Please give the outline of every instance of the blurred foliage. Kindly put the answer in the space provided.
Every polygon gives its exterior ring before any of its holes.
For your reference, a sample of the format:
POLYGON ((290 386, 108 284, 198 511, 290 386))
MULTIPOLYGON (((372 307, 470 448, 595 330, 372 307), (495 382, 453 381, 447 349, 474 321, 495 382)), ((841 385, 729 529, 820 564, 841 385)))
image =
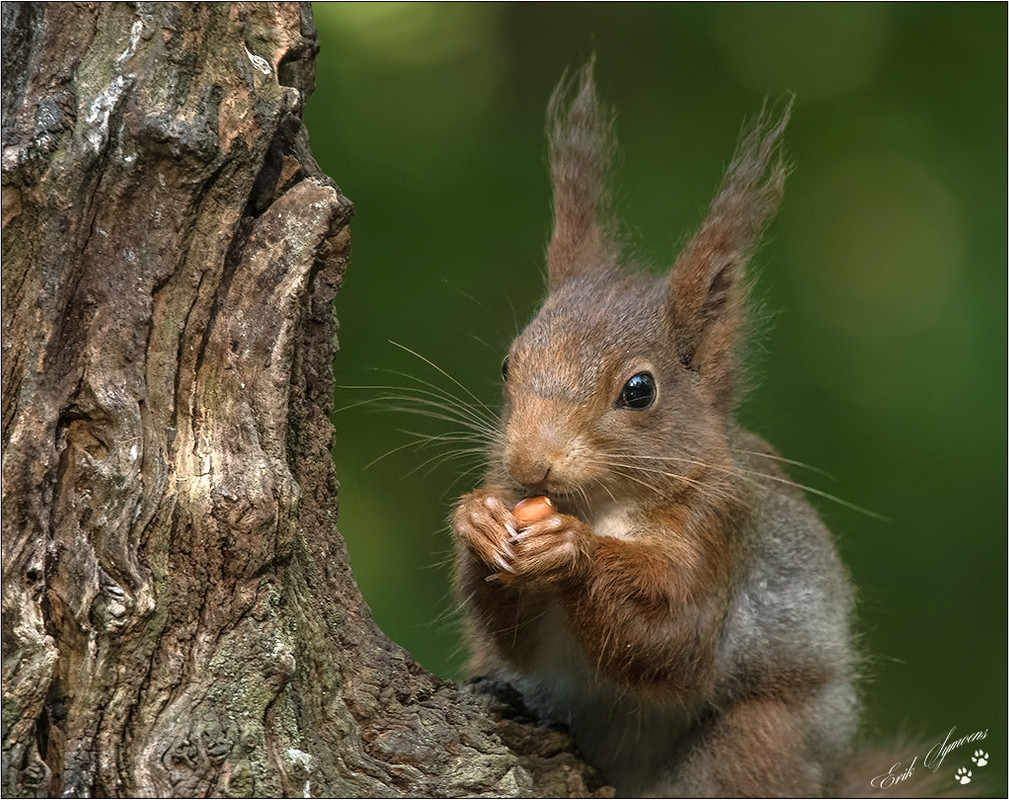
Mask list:
MULTIPOLYGON (((314 6, 322 44, 316 92, 305 113, 316 158, 355 202, 353 260, 336 305, 342 331, 336 378, 341 386, 405 385, 420 379, 466 395, 435 367, 389 343, 395 341, 426 357, 493 408, 498 403, 500 358, 542 297, 542 258, 551 223, 542 120, 549 92, 563 73, 595 53, 602 97, 618 110, 615 198, 635 256, 665 270, 703 215, 745 119, 791 91, 797 98, 785 146, 793 165, 783 208, 755 262, 757 300, 769 312, 752 356, 756 384, 740 410, 742 419, 787 455, 830 474, 796 468, 795 479, 885 516, 885 522, 815 496, 860 589, 868 738, 885 738, 902 728, 940 741, 953 725, 961 735, 988 727, 988 749, 1006 753, 1006 232, 1006 7, 1002 4, 495 4, 333 3, 314 6)), ((382 628, 436 673, 459 678, 465 658, 450 588, 451 541, 445 523, 453 498, 479 483, 479 457, 428 463, 436 450, 404 446, 424 421, 367 404, 384 391, 346 387, 337 396, 339 519, 362 590, 382 628)))

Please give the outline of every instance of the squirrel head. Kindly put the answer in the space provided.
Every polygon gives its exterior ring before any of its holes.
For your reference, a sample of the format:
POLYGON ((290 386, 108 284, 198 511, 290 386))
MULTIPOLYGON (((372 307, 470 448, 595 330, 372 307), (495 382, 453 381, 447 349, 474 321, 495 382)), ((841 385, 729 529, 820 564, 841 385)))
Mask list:
POLYGON ((736 386, 736 341, 743 326, 746 295, 744 267, 780 202, 786 169, 776 146, 791 110, 772 123, 763 114, 742 138, 704 222, 679 255, 668 275, 658 277, 622 263, 610 220, 607 174, 614 147, 610 116, 596 96, 591 61, 571 80, 563 79, 552 96, 547 114, 555 223, 547 254, 548 296, 539 313, 513 343, 504 365, 504 433, 501 461, 512 480, 529 490, 592 503, 594 498, 679 494, 728 474, 727 430, 736 386))

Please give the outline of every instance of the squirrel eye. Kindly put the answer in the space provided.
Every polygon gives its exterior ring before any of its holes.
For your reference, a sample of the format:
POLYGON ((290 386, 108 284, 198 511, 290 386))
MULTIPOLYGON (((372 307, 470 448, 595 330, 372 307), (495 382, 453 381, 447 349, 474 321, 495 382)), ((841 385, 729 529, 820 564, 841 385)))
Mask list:
POLYGON ((510 357, 506 356, 503 361, 501 366, 501 370, 502 378, 506 381, 508 380, 509 364, 509 358, 510 357))
POLYGON ((616 404, 618 408, 628 410, 643 410, 652 405, 656 396, 656 388, 653 376, 647 372, 642 372, 634 375, 625 383, 616 404))

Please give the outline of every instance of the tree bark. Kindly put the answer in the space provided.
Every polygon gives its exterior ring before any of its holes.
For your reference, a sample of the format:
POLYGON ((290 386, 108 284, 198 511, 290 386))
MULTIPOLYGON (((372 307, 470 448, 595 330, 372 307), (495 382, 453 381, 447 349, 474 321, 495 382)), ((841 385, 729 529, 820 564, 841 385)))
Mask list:
POLYGON ((308 4, 63 4, 3 3, 3 791, 5 795, 131 796, 338 796, 583 795, 601 788, 599 776, 575 757, 566 734, 520 723, 514 702, 437 680, 376 629, 351 577, 346 549, 336 529, 337 487, 330 451, 335 331, 332 303, 347 264, 352 205, 312 159, 299 113, 313 85, 318 45, 308 4))

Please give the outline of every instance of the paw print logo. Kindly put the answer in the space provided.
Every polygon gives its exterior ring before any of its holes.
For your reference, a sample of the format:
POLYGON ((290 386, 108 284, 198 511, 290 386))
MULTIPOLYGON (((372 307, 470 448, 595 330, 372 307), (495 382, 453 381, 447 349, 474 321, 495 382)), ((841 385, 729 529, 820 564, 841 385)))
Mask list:
POLYGON ((954 777, 954 779, 961 784, 967 784, 971 782, 972 772, 965 767, 960 767, 954 777))
POLYGON ((979 767, 983 767, 988 763, 989 755, 988 753, 981 750, 977 750, 972 757, 971 761, 979 767))

